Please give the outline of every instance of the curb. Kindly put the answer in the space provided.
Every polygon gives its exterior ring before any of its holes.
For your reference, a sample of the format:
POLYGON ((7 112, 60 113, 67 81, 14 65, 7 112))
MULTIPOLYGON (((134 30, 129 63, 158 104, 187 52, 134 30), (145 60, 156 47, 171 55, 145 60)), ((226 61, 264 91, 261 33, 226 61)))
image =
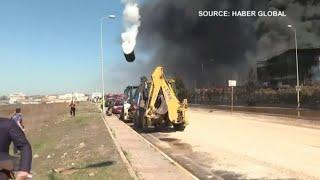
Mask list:
MULTIPOLYGON (((190 176, 195 180, 199 180, 199 178, 197 177, 181 165, 176 161, 163 152, 163 151, 150 142, 140 134, 133 129, 131 128, 135 134, 147 144, 162 155, 165 158, 170 162, 172 163, 184 172, 190 176)), ((125 124, 122 120, 121 122, 123 123, 127 126, 129 125, 125 124)))
MULTIPOLYGON (((101 116, 110 135, 112 139, 113 140, 118 152, 119 152, 121 158, 125 164, 132 178, 136 179, 134 180, 139 180, 139 178, 138 177, 126 156, 124 154, 120 146, 117 141, 113 135, 110 127, 106 119, 106 116, 102 113, 101 112, 101 116)), ((135 134, 139 137, 146 143, 158 152, 165 158, 170 162, 172 163, 184 172, 190 176, 195 180, 199 180, 199 178, 197 177, 181 165, 173 159, 167 155, 161 150, 153 144, 146 139, 140 134, 133 129, 132 129, 135 134)), ((123 123, 127 126, 128 125, 123 122, 121 123, 123 123)))
POLYGON ((181 165, 176 161, 170 157, 157 147, 153 144, 150 142, 140 134, 134 130, 133 130, 135 134, 136 134, 145 142, 154 149, 158 152, 165 158, 176 166, 184 172, 190 176, 195 180, 199 180, 199 178, 197 177, 181 165))
POLYGON ((125 164, 131 177, 135 180, 139 180, 138 176, 137 175, 133 169, 129 161, 125 155, 124 154, 120 146, 117 141, 113 135, 113 134, 109 125, 105 117, 105 115, 101 114, 102 119, 112 139, 120 156, 122 160, 125 164))

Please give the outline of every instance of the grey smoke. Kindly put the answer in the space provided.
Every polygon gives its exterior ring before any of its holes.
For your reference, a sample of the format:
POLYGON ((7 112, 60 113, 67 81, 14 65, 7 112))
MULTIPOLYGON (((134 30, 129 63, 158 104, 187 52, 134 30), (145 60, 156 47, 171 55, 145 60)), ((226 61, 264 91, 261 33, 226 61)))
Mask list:
POLYGON ((258 19, 255 23, 256 25, 255 30, 258 35, 257 48, 255 52, 255 57, 259 58, 266 58, 278 53, 286 50, 290 48, 294 48, 294 44, 293 42, 294 38, 293 31, 287 28, 287 25, 290 24, 294 26, 297 30, 298 44, 299 48, 311 48, 320 47, 320 0, 273 0, 268 3, 268 8, 274 10, 283 10, 287 13, 287 17, 276 17, 270 18, 262 17, 258 19))
POLYGON ((257 60, 263 60, 290 48, 293 48, 293 33, 287 28, 287 24, 292 24, 297 28, 300 48, 320 47, 320 0, 270 0, 201 0, 197 1, 191 0, 152 0, 144 3, 141 8, 141 21, 140 34, 138 35, 139 53, 150 54, 152 59, 150 66, 162 65, 166 67, 166 71, 174 75, 184 78, 191 87, 195 83, 204 85, 213 83, 221 85, 225 84, 227 79, 236 79, 243 82, 246 78, 250 68, 255 67, 257 60), (209 17, 198 17, 198 10, 284 10, 288 17, 209 17))

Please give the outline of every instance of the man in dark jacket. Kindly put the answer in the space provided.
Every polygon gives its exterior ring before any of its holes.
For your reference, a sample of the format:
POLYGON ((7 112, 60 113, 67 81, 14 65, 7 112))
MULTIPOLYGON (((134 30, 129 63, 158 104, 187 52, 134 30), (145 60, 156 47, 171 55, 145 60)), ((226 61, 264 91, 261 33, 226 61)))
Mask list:
MULTIPOLYGON (((20 127, 13 121, 9 119, 3 118, 0 117, 0 153, 9 155, 9 147, 12 141, 16 147, 21 151, 21 155, 20 160, 18 171, 16 175, 17 180, 22 180, 26 179, 29 175, 31 169, 32 157, 32 150, 30 144, 26 138, 24 133, 20 127)), ((0 171, 0 179, 4 177, 4 173, 0 171)))

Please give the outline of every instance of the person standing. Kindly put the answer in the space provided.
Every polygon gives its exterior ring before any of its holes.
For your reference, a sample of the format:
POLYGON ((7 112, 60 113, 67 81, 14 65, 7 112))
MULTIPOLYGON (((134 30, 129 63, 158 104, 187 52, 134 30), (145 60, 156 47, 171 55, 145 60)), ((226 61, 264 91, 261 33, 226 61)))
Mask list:
MULTIPOLYGON (((23 119, 22 117, 21 108, 16 108, 15 112, 11 118, 11 120, 13 120, 23 132, 24 130, 23 119)), ((14 154, 17 154, 18 152, 18 150, 16 146, 14 146, 14 154)))
MULTIPOLYGON (((12 142, 14 143, 14 146, 18 148, 21 152, 20 161, 17 173, 16 174, 16 180, 25 180, 30 174, 31 167, 32 161, 32 151, 31 146, 24 133, 20 127, 13 121, 9 119, 0 117, 0 154, 3 154, 9 157, 9 147, 12 142)), ((0 178, 1 180, 5 180, 9 179, 7 176, 7 171, 6 173, 0 165, 0 178)), ((7 160, 5 159, 0 159, 0 162, 7 160)))
POLYGON ((69 106, 70 106, 70 115, 74 117, 75 117, 76 108, 76 104, 75 104, 74 100, 72 100, 69 106))

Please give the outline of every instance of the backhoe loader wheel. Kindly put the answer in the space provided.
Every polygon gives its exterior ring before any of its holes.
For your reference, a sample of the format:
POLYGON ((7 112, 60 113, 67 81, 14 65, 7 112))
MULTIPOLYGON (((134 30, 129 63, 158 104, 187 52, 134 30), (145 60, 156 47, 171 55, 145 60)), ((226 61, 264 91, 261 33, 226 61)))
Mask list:
POLYGON ((123 121, 125 120, 124 117, 124 106, 121 111, 119 119, 123 121))
POLYGON ((178 131, 184 131, 185 127, 185 124, 181 123, 182 124, 175 124, 173 125, 175 130, 178 131))
POLYGON ((143 108, 139 108, 139 110, 137 110, 135 119, 134 124, 136 128, 142 129, 144 128, 145 116, 145 109, 143 108))
POLYGON ((137 110, 134 116, 133 120, 135 128, 136 128, 140 129, 141 127, 140 123, 140 119, 139 110, 137 110))
POLYGON ((147 121, 148 121, 146 117, 142 117, 141 119, 141 123, 142 129, 143 131, 147 131, 148 129, 148 125, 147 121))

